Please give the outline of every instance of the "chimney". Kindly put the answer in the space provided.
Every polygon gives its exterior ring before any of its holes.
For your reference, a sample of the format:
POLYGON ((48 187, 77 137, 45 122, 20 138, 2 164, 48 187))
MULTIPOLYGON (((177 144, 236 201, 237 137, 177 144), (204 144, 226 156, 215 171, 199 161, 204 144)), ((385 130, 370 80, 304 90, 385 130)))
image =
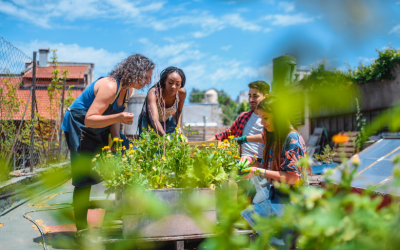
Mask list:
POLYGON ((39 67, 47 67, 48 58, 48 54, 50 50, 49 48, 39 48, 39 67))
POLYGON ((31 65, 32 61, 33 60, 25 59, 24 61, 25 65, 25 69, 26 69, 31 65))

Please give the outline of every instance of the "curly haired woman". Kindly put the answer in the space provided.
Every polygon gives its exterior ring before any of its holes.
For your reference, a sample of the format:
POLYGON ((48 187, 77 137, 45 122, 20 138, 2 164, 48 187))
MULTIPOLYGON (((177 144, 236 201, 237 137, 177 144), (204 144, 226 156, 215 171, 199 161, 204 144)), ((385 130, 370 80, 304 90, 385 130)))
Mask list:
POLYGON ((69 149, 71 153, 71 165, 72 183, 75 187, 73 194, 73 201, 75 220, 77 231, 75 235, 75 244, 79 247, 85 249, 97 249, 96 242, 88 236, 87 215, 88 211, 91 186, 100 182, 100 178, 92 169, 91 160, 95 154, 99 152, 103 146, 108 144, 108 135, 110 132, 113 138, 117 137, 123 139, 125 148, 129 148, 129 143, 120 131, 120 123, 128 124, 132 124, 134 114, 124 112, 131 93, 133 88, 140 89, 149 84, 155 64, 144 55, 136 54, 130 56, 119 63, 109 75, 105 77, 101 77, 89 85, 77 99, 71 104, 66 113, 61 127, 64 132, 69 149))

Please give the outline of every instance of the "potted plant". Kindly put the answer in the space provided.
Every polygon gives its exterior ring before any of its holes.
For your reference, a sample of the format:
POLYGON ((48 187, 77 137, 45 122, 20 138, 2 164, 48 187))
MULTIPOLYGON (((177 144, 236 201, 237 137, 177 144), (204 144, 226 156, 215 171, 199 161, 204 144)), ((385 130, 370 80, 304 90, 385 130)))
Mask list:
POLYGON ((336 168, 339 164, 333 161, 334 156, 338 153, 337 152, 331 148, 329 144, 324 147, 322 154, 315 154, 314 157, 315 158, 317 162, 316 163, 311 165, 312 171, 315 174, 323 174, 325 169, 331 169, 336 168))
MULTIPOLYGON (((209 142, 195 146, 181 142, 182 134, 178 128, 176 133, 166 136, 160 136, 154 130, 149 129, 137 140, 132 142, 129 150, 125 150, 118 140, 110 140, 110 145, 104 148, 102 154, 97 155, 93 160, 95 164, 95 169, 103 179, 103 183, 106 187, 108 193, 116 193, 121 209, 123 224, 123 237, 135 237, 138 233, 144 237, 183 235, 205 233, 211 233, 206 229, 198 227, 186 212, 187 201, 193 198, 203 199, 210 201, 201 209, 205 219, 216 222, 215 197, 214 189, 227 182, 230 171, 236 168, 236 161, 239 157, 237 142, 231 143, 227 140, 220 144, 209 142), (161 211, 166 212, 156 221, 145 214, 155 206, 161 211), (155 205, 151 206, 144 204, 151 199, 155 205)), ((190 132, 190 126, 186 130, 183 126, 183 130, 190 132)))

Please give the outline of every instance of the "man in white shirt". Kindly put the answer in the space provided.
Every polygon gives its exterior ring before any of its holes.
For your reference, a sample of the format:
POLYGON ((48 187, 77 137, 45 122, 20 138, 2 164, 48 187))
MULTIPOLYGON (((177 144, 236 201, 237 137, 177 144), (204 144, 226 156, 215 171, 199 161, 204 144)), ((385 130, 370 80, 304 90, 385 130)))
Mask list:
POLYGON ((251 111, 242 113, 239 116, 229 128, 222 132, 217 134, 208 140, 221 140, 228 139, 229 136, 233 136, 242 144, 241 151, 241 156, 252 156, 253 158, 255 154, 257 158, 262 159, 263 155, 262 156, 264 145, 265 144, 257 142, 252 141, 260 141, 253 135, 258 135, 261 139, 261 134, 263 131, 263 127, 261 124, 261 119, 257 113, 256 107, 261 101, 269 95, 270 87, 265 81, 259 81, 261 80, 252 82, 248 85, 249 89, 248 99, 251 107, 251 111), (246 140, 247 136, 252 136, 251 142, 246 140))

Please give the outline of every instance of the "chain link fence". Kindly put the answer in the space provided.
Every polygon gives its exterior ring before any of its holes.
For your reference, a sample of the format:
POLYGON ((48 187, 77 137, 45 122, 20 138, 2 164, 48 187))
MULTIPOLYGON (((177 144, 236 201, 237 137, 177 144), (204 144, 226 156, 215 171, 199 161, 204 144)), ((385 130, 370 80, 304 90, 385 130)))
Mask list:
POLYGON ((65 109, 62 104, 64 100, 60 86, 62 86, 62 78, 56 78, 48 77, 42 78, 36 77, 43 75, 43 70, 52 71, 52 67, 38 69, 36 57, 36 52, 33 52, 33 58, 29 57, 20 50, 7 41, 0 37, 0 180, 8 179, 9 173, 19 174, 21 170, 27 172, 32 171, 36 168, 45 166, 50 163, 58 161, 68 155, 67 147, 63 136, 60 129, 61 121, 65 109))

